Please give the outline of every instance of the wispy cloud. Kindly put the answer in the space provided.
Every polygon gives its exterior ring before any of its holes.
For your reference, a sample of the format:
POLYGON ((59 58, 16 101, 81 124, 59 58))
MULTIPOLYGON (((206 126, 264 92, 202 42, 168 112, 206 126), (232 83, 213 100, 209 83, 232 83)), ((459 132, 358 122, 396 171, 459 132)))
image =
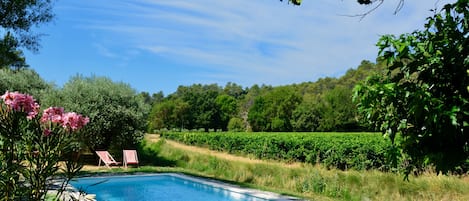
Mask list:
MULTIPOLYGON (((357 14, 365 12, 372 7, 357 6, 356 1, 323 0, 303 1, 303 5, 298 7, 271 0, 236 0, 224 1, 202 0, 195 1, 187 0, 126 0, 118 1, 105 0, 97 2, 75 3, 69 9, 85 11, 87 17, 76 19, 79 28, 110 34, 112 39, 126 48, 142 51, 179 62, 218 70, 213 76, 206 76, 208 80, 232 79, 226 81, 237 81, 243 84, 265 83, 274 85, 313 80, 326 75, 333 76, 344 72, 349 68, 357 66, 362 59, 374 59, 377 51, 374 45, 381 34, 388 33, 404 33, 422 27, 425 17, 430 15, 429 9, 433 8, 434 1, 405 1, 405 7, 396 15, 392 15, 398 2, 386 1, 384 5, 362 20, 343 16, 349 14, 357 14)), ((105 57, 115 58, 124 53, 111 48, 125 48, 118 45, 109 47, 100 41, 95 41, 97 51, 105 57)))
POLYGON ((97 43, 96 43, 93 45, 96 49, 97 53, 105 57, 112 58, 117 58, 117 55, 113 53, 107 48, 101 44, 97 43))

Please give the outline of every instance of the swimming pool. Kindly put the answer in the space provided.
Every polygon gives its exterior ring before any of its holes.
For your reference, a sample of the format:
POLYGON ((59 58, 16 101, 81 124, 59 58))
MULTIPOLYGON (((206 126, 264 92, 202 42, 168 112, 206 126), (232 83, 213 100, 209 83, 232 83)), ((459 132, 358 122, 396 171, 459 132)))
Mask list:
POLYGON ((274 193, 242 188, 232 185, 211 180, 207 180, 180 174, 167 173, 169 174, 159 174, 128 176, 118 176, 98 177, 80 178, 70 183, 74 188, 82 190, 88 194, 96 194, 97 201, 131 201, 135 200, 144 201, 184 201, 188 200, 193 201, 255 201, 278 200, 298 200, 294 198, 282 196, 274 193))

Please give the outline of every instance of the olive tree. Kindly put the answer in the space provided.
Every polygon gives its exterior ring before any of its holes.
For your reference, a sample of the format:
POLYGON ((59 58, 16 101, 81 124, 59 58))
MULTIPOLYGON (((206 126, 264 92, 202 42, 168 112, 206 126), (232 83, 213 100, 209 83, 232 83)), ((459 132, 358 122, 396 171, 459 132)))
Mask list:
POLYGON ((123 83, 118 83, 104 77, 89 77, 75 76, 65 84, 63 88, 58 90, 54 93, 47 93, 52 95, 42 99, 50 105, 55 105, 59 104, 71 110, 76 111, 91 118, 88 126, 82 130, 82 146, 88 147, 92 150, 103 149, 114 149, 118 150, 135 146, 143 137, 146 126, 146 115, 149 109, 148 105, 144 103, 144 98, 128 85, 123 83))
POLYGON ((34 70, 28 69, 12 70, 8 68, 3 68, 5 69, 0 69, 0 92, 10 91, 12 92, 17 91, 34 95, 36 99, 40 100, 40 94, 45 90, 49 89, 52 85, 43 80, 34 70))

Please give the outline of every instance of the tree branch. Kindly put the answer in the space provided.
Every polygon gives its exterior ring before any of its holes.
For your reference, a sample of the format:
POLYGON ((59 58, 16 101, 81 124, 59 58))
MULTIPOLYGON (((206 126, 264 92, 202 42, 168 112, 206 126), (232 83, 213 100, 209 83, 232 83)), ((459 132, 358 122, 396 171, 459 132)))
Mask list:
MULTIPOLYGON (((353 15, 344 15, 342 16, 355 17, 359 17, 360 19, 361 20, 371 13, 378 9, 384 2, 384 0, 358 0, 358 3, 364 5, 369 5, 374 4, 377 2, 378 4, 367 11, 365 13, 353 15)), ((394 14, 395 15, 403 8, 405 0, 399 0, 398 4, 395 9, 394 14)))

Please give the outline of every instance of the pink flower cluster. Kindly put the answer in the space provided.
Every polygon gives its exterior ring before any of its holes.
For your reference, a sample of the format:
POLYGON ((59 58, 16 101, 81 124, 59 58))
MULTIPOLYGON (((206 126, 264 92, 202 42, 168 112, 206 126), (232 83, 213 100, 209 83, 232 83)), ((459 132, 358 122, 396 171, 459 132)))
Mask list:
POLYGON ((41 120, 42 123, 50 122, 62 124, 63 122, 63 118, 64 108, 60 107, 49 107, 43 111, 43 114, 41 120))
MULTIPOLYGON (((60 107, 49 107, 43 111, 41 122, 44 123, 52 122, 60 125, 64 128, 68 130, 74 131, 79 129, 86 125, 89 121, 89 118, 73 112, 64 113, 64 109, 60 107)), ((40 108, 39 104, 35 101, 33 97, 27 94, 23 94, 18 92, 7 92, 0 97, 9 110, 26 113, 28 119, 32 119, 36 117, 40 108)), ((44 134, 47 136, 51 134, 51 129, 50 131, 48 127, 44 130, 44 134)))
POLYGON ((61 124, 64 128, 73 130, 74 131, 79 129, 86 125, 89 122, 89 118, 73 112, 64 113, 64 109, 60 107, 50 107, 46 109, 45 109, 42 117, 40 121, 44 123, 49 122, 61 124))
POLYGON ((40 107, 38 103, 33 99, 33 97, 27 94, 23 94, 18 92, 11 92, 7 91, 5 94, 0 97, 7 106, 14 111, 23 112, 27 114, 27 118, 30 119, 34 118, 38 113, 40 107))
POLYGON ((86 125, 89 121, 89 119, 88 117, 84 117, 81 115, 74 112, 68 112, 63 115, 64 122, 63 120, 63 126, 67 128, 67 127, 73 129, 71 130, 76 130, 81 128, 86 125))

